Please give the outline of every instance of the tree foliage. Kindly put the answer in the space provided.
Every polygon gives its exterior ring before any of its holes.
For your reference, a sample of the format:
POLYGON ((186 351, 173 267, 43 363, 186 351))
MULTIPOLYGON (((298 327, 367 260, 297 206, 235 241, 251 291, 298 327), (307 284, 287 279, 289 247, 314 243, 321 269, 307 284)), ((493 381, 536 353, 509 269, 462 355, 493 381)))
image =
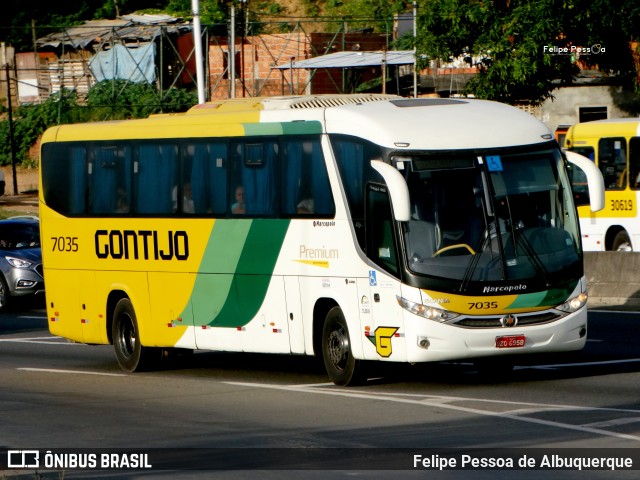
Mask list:
POLYGON ((402 0, 326 0, 324 8, 326 15, 351 20, 349 26, 350 30, 357 29, 363 29, 370 28, 374 31, 384 33, 390 30, 394 15, 406 11, 410 6, 412 1, 402 0))
MULTIPOLYGON (((155 113, 170 113, 183 112, 197 103, 197 93, 185 90, 171 89, 160 92, 151 84, 135 84, 124 81, 102 81, 90 89, 86 105, 79 104, 75 93, 67 90, 54 94, 41 104, 19 106, 13 114, 13 123, 16 157, 17 163, 28 164, 34 161, 29 156, 30 150, 39 137, 48 128, 59 124, 133 118, 143 118, 155 113)), ((11 146, 9 141, 0 142, 0 165, 11 164, 11 146)), ((0 138, 10 139, 9 122, 6 117, 0 124, 0 138)))
POLYGON ((624 0, 615 3, 603 0, 498 0, 491 2, 483 0, 427 0, 421 7, 419 19, 418 51, 433 59, 448 59, 466 55, 471 58, 477 58, 480 72, 468 85, 467 92, 478 97, 513 103, 522 100, 538 103, 549 97, 557 82, 570 83, 577 73, 576 52, 571 56, 571 47, 605 47, 597 53, 583 54, 579 58, 584 64, 626 77, 634 70, 628 40, 637 34, 638 23, 631 20, 639 18, 640 8, 635 0, 624 0), (559 54, 548 47, 569 48, 568 54, 559 54))

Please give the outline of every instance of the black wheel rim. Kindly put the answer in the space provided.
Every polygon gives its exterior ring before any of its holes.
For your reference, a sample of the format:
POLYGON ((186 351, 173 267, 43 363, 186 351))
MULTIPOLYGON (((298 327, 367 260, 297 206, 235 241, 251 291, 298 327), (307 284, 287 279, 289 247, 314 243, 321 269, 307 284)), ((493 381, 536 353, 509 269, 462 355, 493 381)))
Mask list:
POLYGON ((135 327, 132 318, 128 315, 122 314, 119 319, 118 342, 122 353, 126 358, 130 358, 133 354, 135 350, 137 341, 135 327))
POLYGON ((330 334, 327 342, 328 354, 331 365, 338 371, 343 371, 346 369, 349 357, 349 340, 347 332, 343 325, 338 322, 330 334))

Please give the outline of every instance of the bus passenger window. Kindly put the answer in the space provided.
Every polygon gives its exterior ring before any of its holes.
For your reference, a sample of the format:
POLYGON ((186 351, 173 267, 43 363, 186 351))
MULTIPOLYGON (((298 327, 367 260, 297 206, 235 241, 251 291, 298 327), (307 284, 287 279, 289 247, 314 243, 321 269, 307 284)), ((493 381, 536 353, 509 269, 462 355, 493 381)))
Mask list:
POLYGON ((227 142, 196 142, 192 144, 187 144, 182 150, 181 180, 182 184, 182 212, 186 214, 207 215, 220 215, 225 214, 227 207, 227 175, 228 171, 227 150, 227 142))
POLYGON ((391 211, 391 206, 387 191, 384 187, 370 184, 367 193, 367 216, 366 218, 367 226, 366 230, 367 256, 382 268, 395 276, 399 275, 395 241, 393 229, 394 224, 391 211))
POLYGON ((254 139, 250 139, 247 143, 238 143, 232 146, 233 155, 232 160, 231 184, 233 196, 230 200, 230 206, 229 211, 233 214, 244 214, 254 216, 271 216, 277 214, 277 205, 276 200, 278 147, 277 143, 272 140, 264 140, 259 142, 254 139), (243 202, 237 200, 241 194, 243 202))
POLYGON ((605 189, 610 190, 623 190, 626 186, 627 171, 626 148, 626 140, 623 138, 603 138, 599 140, 598 149, 598 163, 604 179, 605 189))
POLYGON ((629 142, 629 184, 632 189, 640 189, 640 137, 632 137, 629 142))
POLYGON ((43 195, 48 206, 58 212, 64 214, 78 215, 86 213, 87 173, 87 146, 73 146, 61 143, 46 143, 43 147, 42 157, 48 160, 41 163, 43 195))
POLYGON ((280 144, 282 148, 281 175, 281 184, 282 188, 280 193, 281 213, 284 217, 293 216, 324 216, 333 215, 335 210, 327 173, 319 137, 306 137, 302 139, 297 138, 282 140, 280 144))
POLYGON ((88 207, 89 214, 126 214, 130 213, 131 171, 131 164, 132 158, 130 146, 114 143, 98 145, 93 151, 94 159, 89 178, 89 194, 92 199, 88 207))
POLYGON ((136 191, 136 212, 144 214, 172 214, 176 212, 177 204, 174 200, 177 186, 178 158, 178 150, 177 145, 169 143, 162 144, 139 144, 137 157, 138 169, 135 177, 136 191))

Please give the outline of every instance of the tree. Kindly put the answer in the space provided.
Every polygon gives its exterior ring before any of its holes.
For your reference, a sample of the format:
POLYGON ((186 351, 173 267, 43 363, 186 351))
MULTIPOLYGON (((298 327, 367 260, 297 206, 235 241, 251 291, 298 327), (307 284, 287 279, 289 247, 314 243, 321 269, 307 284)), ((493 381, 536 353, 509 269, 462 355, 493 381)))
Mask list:
POLYGON ((637 32, 637 21, 640 7, 636 5, 636 0, 623 0, 615 5, 605 0, 588 1, 584 0, 498 0, 491 2, 483 0, 429 0, 420 8, 417 50, 429 57, 445 60, 462 55, 479 58, 479 73, 467 84, 467 92, 478 97, 512 103, 524 100, 539 104, 550 96, 557 83, 570 84, 579 70, 574 60, 580 54, 571 47, 594 48, 589 52, 582 52, 580 60, 592 66, 628 79, 634 68, 628 42, 637 32))
POLYGON ((380 32, 387 32, 389 23, 392 22, 394 14, 404 11, 411 5, 411 1, 401 0, 326 0, 325 13, 331 16, 340 17, 351 20, 357 20, 350 22, 350 28, 371 28, 375 31, 380 32))

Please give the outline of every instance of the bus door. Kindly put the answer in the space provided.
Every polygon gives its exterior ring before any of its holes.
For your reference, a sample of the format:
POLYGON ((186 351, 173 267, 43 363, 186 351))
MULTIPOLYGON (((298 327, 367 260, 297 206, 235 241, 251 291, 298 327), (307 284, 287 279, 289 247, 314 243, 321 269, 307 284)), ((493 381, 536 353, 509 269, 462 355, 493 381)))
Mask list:
MULTIPOLYGON (((401 296, 400 268, 398 242, 389 196, 385 186, 374 184, 367 185, 365 229, 367 255, 374 265, 369 267, 368 278, 368 295, 360 294, 361 327, 369 341, 364 344, 364 358, 377 360, 392 359, 400 360, 406 356, 405 344, 400 340, 404 335, 401 310, 398 306, 397 298, 401 296)), ((363 290, 360 284, 358 290, 363 290)))

